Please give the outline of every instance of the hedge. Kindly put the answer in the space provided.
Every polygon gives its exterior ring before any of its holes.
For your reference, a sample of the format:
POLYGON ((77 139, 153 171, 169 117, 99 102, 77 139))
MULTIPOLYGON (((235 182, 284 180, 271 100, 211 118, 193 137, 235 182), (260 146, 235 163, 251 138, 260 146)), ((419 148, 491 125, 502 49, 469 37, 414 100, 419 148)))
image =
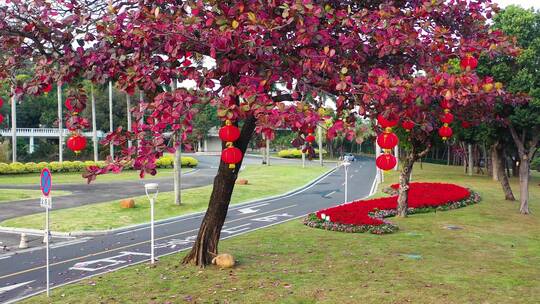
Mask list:
MULTIPOLYGON (((54 161, 49 163, 45 162, 36 163, 32 162, 24 163, 16 162, 8 164, 4 163, 0 163, 0 175, 33 173, 39 173, 42 169, 47 167, 53 172, 81 172, 90 166, 97 166, 101 167, 105 166, 105 161, 100 161, 96 162, 92 161, 65 161, 61 163, 54 161)), ((156 161, 157 168, 173 168, 173 156, 164 156, 156 161)), ((192 157, 182 157, 182 167, 194 167, 198 165, 198 160, 192 157)), ((126 169, 132 169, 131 167, 126 169)))
MULTIPOLYGON (((302 151, 298 149, 289 149, 287 150, 282 150, 278 152, 278 157, 287 158, 301 158, 302 156, 302 151)), ((317 149, 315 149, 316 157, 317 159, 319 156, 319 150, 317 149)), ((326 155, 327 153, 324 149, 323 151, 323 155, 326 155)))

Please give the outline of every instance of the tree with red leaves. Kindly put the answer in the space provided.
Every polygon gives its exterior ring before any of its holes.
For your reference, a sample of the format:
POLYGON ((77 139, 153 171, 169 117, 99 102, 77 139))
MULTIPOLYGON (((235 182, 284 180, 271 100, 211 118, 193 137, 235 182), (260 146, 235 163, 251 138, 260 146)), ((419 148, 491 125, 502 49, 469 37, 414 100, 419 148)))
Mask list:
MULTIPOLYGON (((23 0, 13 0, 0 8, 0 45, 8 36, 18 40, 19 56, 33 59, 37 73, 36 78, 23 86, 30 94, 55 79, 66 83, 82 78, 101 83, 114 79, 119 88, 132 95, 137 89, 144 93, 144 102, 132 110, 138 122, 133 130, 118 130, 108 135, 103 144, 112 143, 122 148, 104 169, 91 168, 86 175, 90 180, 101 174, 120 171, 128 162, 143 173, 155 173, 155 160, 165 152, 173 151, 192 129, 192 120, 197 114, 195 105, 209 103, 218 108, 218 117, 241 128, 240 137, 232 144, 243 153, 256 132, 272 138, 276 128, 290 127, 305 139, 323 118, 318 111, 327 100, 335 100, 337 118, 327 132, 329 137, 342 136, 350 140, 355 138, 356 120, 360 117, 408 117, 415 125, 409 136, 415 148, 410 151, 410 164, 425 152, 416 148, 423 145, 428 149, 433 133, 440 126, 441 100, 452 101, 455 115, 472 105, 489 103, 494 92, 482 92, 481 87, 484 82, 470 68, 453 75, 445 67, 449 60, 501 53, 512 54, 514 47, 501 32, 488 30, 487 21, 497 8, 486 0, 477 2, 434 0, 325 1, 303 0, 243 1, 161 0, 155 1, 127 0, 101 7, 74 0, 50 4, 45 1, 33 1, 28 10, 21 10, 23 0), (138 147, 127 148, 127 140, 138 140, 138 147), (171 91, 162 90, 163 86, 176 87, 171 91)), ((218 242, 241 163, 234 168, 222 162, 218 170, 208 208, 194 246, 183 262, 206 266, 218 251, 218 242)))

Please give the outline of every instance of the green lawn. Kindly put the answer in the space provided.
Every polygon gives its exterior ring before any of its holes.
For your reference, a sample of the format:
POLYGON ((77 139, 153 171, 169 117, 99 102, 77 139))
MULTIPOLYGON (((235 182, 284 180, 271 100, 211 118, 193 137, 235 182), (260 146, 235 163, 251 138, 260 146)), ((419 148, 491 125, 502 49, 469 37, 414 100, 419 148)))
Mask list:
MULTIPOLYGON (((0 185, 17 184, 21 185, 24 184, 34 184, 39 185, 40 179, 40 173, 35 173, 33 174, 20 174, 0 175, 0 185)), ((83 173, 79 172, 65 172, 61 173, 52 173, 53 184, 79 184, 88 182, 82 176, 83 173)), ((98 176, 94 183, 112 182, 126 180, 135 180, 140 179, 139 175, 139 171, 133 170, 126 170, 119 174, 109 174, 98 176)), ((157 176, 145 175, 145 179, 150 178, 160 178, 172 176, 173 172, 173 169, 166 168, 168 169, 159 169, 157 176)), ((189 168, 183 168, 183 173, 193 170, 189 168)))
MULTIPOLYGON (((66 232, 88 230, 103 230, 147 222, 149 221, 149 203, 146 196, 134 198, 138 207, 131 209, 121 209, 117 201, 88 205, 74 208, 59 210, 51 212, 51 229, 55 231, 62 231, 66 232)), ((302 169, 297 166, 285 165, 266 166, 256 165, 248 167, 240 173, 240 178, 248 179, 250 185, 236 185, 232 200, 232 204, 283 193, 302 186, 328 170, 328 168, 315 166, 302 169)), ((184 214, 206 210, 212 187, 206 186, 185 190, 182 194, 183 205, 179 206, 174 204, 173 192, 160 193, 155 211, 156 219, 164 219, 184 214)), ((24 228, 38 228, 42 226, 44 214, 35 214, 22 217, 10 219, 0 223, 1 226, 24 228)))
MULTIPOLYGON (((212 266, 203 270, 179 264, 184 253, 162 258, 155 269, 141 264, 54 290, 50 301, 43 296, 30 299, 25 303, 279 303, 526 303, 538 303, 540 299, 540 216, 540 178, 536 174, 531 183, 531 216, 518 215, 518 203, 501 200, 502 194, 498 184, 485 177, 468 177, 463 175, 460 168, 424 164, 424 169, 415 168, 413 180, 448 181, 471 187, 482 194, 483 200, 480 204, 452 211, 413 215, 406 219, 391 219, 401 227, 397 233, 388 235, 350 234, 308 228, 296 220, 221 242, 221 252, 232 252, 240 262, 234 270, 219 270, 212 266), (463 230, 447 230, 445 225, 459 225, 463 230)), ((386 177, 387 182, 396 181, 394 172, 386 177)), ((517 191, 517 183, 513 179, 512 186, 517 191)))
MULTIPOLYGON (((8 189, 0 189, 0 203, 22 200, 31 199, 39 199, 41 196, 41 191, 37 190, 30 190, 8 189)), ((63 191, 54 191, 54 195, 57 196, 67 195, 71 192, 63 191)))

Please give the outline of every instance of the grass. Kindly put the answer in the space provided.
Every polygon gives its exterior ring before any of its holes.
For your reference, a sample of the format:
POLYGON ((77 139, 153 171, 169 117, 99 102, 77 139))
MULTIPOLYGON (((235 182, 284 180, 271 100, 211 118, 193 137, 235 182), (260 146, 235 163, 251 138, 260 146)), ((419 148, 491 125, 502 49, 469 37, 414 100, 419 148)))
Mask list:
MULTIPOLYGON (((20 174, 0 175, 0 185, 23 185, 34 184, 39 185, 40 181, 40 173, 35 173, 33 174, 20 174)), ((80 184, 88 182, 82 176, 83 173, 79 172, 65 172, 61 173, 53 173, 53 184, 80 184)), ((100 183, 140 179, 139 175, 139 171, 133 170, 128 170, 118 174, 107 174, 98 177, 94 183, 100 183)), ((168 177, 173 174, 173 169, 166 168, 168 169, 159 169, 157 174, 154 176, 148 175, 150 174, 145 175, 145 179, 152 178, 159 178, 168 177)), ((183 173, 190 171, 194 169, 182 168, 183 173)))
MULTIPOLYGON (((148 222, 150 204, 145 195, 135 198, 137 208, 129 209, 122 209, 119 205, 119 201, 115 201, 59 210, 51 212, 51 229, 55 231, 61 231, 65 232, 87 230, 104 230, 148 222)), ((283 193, 302 186, 328 170, 318 166, 308 167, 303 169, 296 166, 284 165, 268 166, 249 166, 241 172, 239 178, 244 178, 249 181, 249 185, 236 185, 232 200, 232 204, 283 193)), ((155 212, 156 219, 164 219, 189 213, 206 210, 212 186, 206 186, 182 191, 182 205, 178 206, 174 204, 173 192, 160 193, 157 201, 155 212)), ((38 229, 43 223, 43 214, 35 214, 27 216, 10 219, 0 223, 1 226, 38 229)))
MULTIPOLYGON (((15 201, 30 199, 37 199, 41 197, 41 191, 37 190, 30 190, 8 189, 0 189, 0 203, 10 202, 15 201)), ((72 193, 65 191, 54 191, 54 197, 59 196, 68 195, 72 193)))
MULTIPOLYGON (((531 216, 518 215, 518 203, 503 201, 499 185, 486 177, 470 177, 462 175, 461 168, 424 164, 424 170, 416 168, 413 174, 414 180, 452 182, 471 187, 483 196, 481 204, 451 211, 415 215, 405 219, 391 219, 402 229, 396 233, 382 236, 367 234, 349 234, 305 227, 297 220, 223 241, 220 246, 221 252, 232 252, 240 262, 235 269, 228 271, 209 267, 203 270, 179 264, 184 253, 161 258, 156 269, 145 265, 134 266, 54 290, 51 300, 41 296, 30 299, 24 303, 157 303, 411 303, 538 303, 540 298, 540 219, 537 214, 540 210, 540 177, 536 174, 531 182, 531 216), (461 226, 462 230, 447 230, 445 225, 461 226)), ((387 184, 397 181, 395 172, 386 176, 387 184)), ((512 180, 513 189, 517 190, 517 182, 512 180)))

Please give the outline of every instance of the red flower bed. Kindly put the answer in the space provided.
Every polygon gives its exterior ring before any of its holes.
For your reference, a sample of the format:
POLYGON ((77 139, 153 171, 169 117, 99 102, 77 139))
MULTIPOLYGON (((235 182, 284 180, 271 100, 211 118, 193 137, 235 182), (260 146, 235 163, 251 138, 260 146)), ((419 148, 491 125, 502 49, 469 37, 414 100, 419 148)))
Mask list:
MULTIPOLYGON (((374 233, 383 233, 390 232, 398 228, 382 219, 386 216, 394 215, 397 207, 397 195, 389 197, 357 201, 322 210, 310 215, 306 221, 307 225, 314 226, 334 230, 340 230, 354 232, 359 229, 350 228, 350 225, 363 227, 362 231, 370 231, 374 233), (371 230, 371 227, 388 226, 378 230, 371 230), (317 223, 312 223, 314 219, 317 223)), ((432 183, 411 183, 409 191, 409 209, 414 214, 414 208, 418 210, 449 207, 449 209, 462 207, 471 203, 477 202, 478 196, 471 193, 468 189, 454 184, 432 183)), ((399 188, 398 184, 390 186, 395 190, 399 188)))

